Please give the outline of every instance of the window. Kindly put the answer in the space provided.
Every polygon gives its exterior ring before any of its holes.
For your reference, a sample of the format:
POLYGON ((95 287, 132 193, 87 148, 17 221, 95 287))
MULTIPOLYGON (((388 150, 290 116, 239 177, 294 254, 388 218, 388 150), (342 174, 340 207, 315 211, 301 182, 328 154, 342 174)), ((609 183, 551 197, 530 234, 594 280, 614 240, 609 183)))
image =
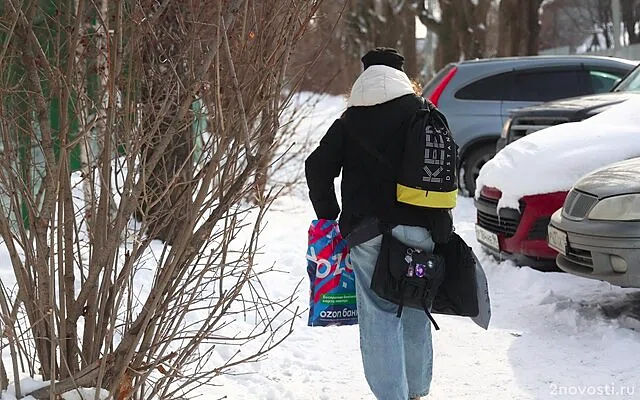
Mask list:
POLYGON ((630 74, 626 76, 624 80, 622 80, 615 90, 617 92, 621 92, 640 91, 640 67, 636 67, 630 74))
POLYGON ((505 100, 520 101, 528 101, 543 102, 588 94, 588 89, 579 83, 581 74, 586 74, 586 70, 575 70, 571 69, 563 70, 554 70, 550 70, 524 71, 514 74, 514 90, 506 94, 505 100))
POLYGON ((504 99, 504 94, 512 85, 511 73, 505 73, 496 75, 481 79, 465 86, 456 93, 455 97, 459 99, 470 100, 491 100, 500 101, 504 99))
POLYGON ((423 96, 428 97, 435 89, 444 78, 452 69, 456 67, 456 64, 450 63, 441 69, 425 86, 423 90, 423 96))
POLYGON ((617 84, 621 79, 621 77, 612 73, 602 71, 591 70, 589 73, 589 81, 592 88, 592 93, 602 93, 609 92, 613 86, 617 84))

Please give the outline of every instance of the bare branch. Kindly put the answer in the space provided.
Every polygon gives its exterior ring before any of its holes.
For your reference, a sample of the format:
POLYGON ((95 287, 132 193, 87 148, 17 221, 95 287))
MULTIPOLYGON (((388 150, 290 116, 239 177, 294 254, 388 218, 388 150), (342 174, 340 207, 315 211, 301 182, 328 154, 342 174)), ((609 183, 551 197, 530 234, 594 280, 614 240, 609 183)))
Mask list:
POLYGON ((260 277, 279 270, 256 265, 265 214, 280 191, 271 176, 272 166, 287 159, 281 151, 296 113, 283 113, 301 76, 289 68, 291 55, 315 16, 321 1, 269 0, 233 0, 226 2, 182 2, 137 0, 130 3, 99 1, 24 3, 11 0, 9 19, 0 28, 4 43, 0 68, 0 134, 3 156, 0 160, 0 192, 9 194, 0 205, 0 235, 10 256, 17 289, 3 296, 2 319, 14 331, 13 369, 42 374, 51 384, 30 394, 37 398, 53 397, 80 386, 100 387, 119 397, 147 398, 187 393, 199 385, 209 384, 232 366, 257 361, 289 336, 297 313, 294 294, 271 299, 260 277), (245 346, 243 353, 223 360, 213 357, 221 346, 245 346), (234 326, 238 318, 249 318, 254 324, 248 328, 234 326))

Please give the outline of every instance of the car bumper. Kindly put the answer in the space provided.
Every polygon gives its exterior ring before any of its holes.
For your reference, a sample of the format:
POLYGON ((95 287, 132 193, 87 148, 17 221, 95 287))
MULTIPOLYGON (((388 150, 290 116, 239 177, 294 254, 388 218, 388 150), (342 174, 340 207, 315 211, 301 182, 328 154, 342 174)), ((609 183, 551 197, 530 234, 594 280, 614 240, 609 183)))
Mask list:
POLYGON ((497 213, 494 204, 482 200, 476 201, 476 207, 478 211, 478 225, 493 232, 497 235, 498 246, 491 247, 479 240, 481 245, 494 255, 502 259, 511 259, 520 264, 530 265, 534 264, 539 265, 550 264, 554 270, 557 251, 549 247, 546 238, 547 227, 551 216, 555 210, 562 207, 567 192, 557 192, 540 195, 526 196, 521 199, 521 210, 504 209, 499 212, 498 221, 511 221, 512 225, 518 225, 510 234, 499 233, 500 229, 487 223, 487 216, 497 213))
POLYGON ((497 140, 496 145, 496 153, 503 149, 507 144, 507 140, 504 138, 501 137, 497 140))
MULTIPOLYGON (((561 209, 552 215, 550 226, 566 234, 567 246, 563 249, 557 248, 560 252, 556 258, 556 263, 561 270, 579 276, 592 279, 602 280, 621 287, 640 287, 640 236, 634 237, 616 235, 620 230, 620 222, 598 221, 572 221, 562 217, 561 209)), ((624 222, 628 231, 629 224, 636 224, 635 232, 640 232, 640 222, 624 222)))
MULTIPOLYGON (((556 272, 560 270, 557 266, 555 258, 543 257, 521 254, 523 253, 511 253, 504 251, 500 251, 480 243, 481 247, 489 254, 499 261, 504 261, 508 260, 512 261, 519 266, 528 266, 541 271, 552 271, 556 272)), ((554 250, 553 255, 557 254, 554 250)))

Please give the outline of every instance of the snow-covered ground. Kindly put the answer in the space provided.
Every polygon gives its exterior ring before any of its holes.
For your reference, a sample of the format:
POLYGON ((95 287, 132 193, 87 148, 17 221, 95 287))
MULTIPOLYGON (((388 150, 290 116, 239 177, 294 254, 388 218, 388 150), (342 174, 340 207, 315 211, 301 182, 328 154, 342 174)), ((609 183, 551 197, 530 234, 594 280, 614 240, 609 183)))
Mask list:
MULTIPOLYGON (((542 273, 526 267, 517 267, 511 262, 498 263, 483 253, 475 239, 474 227, 475 211, 472 199, 460 198, 454 213, 456 229, 478 254, 487 275, 492 303, 492 320, 488 331, 482 330, 469 319, 435 315, 442 330, 433 332, 435 357, 431 399, 592 399, 604 397, 615 399, 640 398, 640 324, 626 308, 634 306, 640 315, 640 291, 615 287, 608 284, 561 273, 542 273)), ((372 399, 362 371, 357 326, 329 327, 307 327, 305 314, 295 322, 295 331, 288 339, 259 362, 244 366, 214 380, 215 387, 201 387, 201 399, 302 400, 372 399)), ((298 287, 296 304, 303 309, 308 307, 308 279, 306 273, 307 230, 314 216, 303 182, 276 201, 266 219, 268 223, 262 236, 263 251, 258 260, 261 266, 276 265, 279 271, 263 277, 262 282, 271 296, 281 298, 290 294, 298 287)), ((314 145, 345 106, 342 99, 328 97, 318 104, 315 112, 298 126, 298 135, 310 137, 314 145)), ((289 172, 300 174, 303 169, 301 156, 298 166, 290 165, 289 172)), ((10 266, 5 253, 0 252, 0 265, 4 269, 10 266)))
MULTIPOLYGON (((461 197, 454 213, 456 229, 479 255, 488 278, 493 312, 490 328, 486 332, 466 318, 436 316, 442 330, 433 332, 435 357, 431 399, 544 399, 565 398, 586 399, 603 397, 619 399, 640 398, 640 322, 628 316, 633 305, 640 311, 640 291, 614 287, 606 283, 584 279, 562 273, 544 273, 525 267, 517 267, 511 262, 498 263, 481 251, 474 234, 475 209, 471 199, 461 197)), ((207 391, 208 398, 283 400, 342 399, 372 399, 361 368, 357 326, 329 327, 306 327, 306 315, 297 321, 294 334, 259 363, 251 365, 251 374, 221 377, 216 383, 221 386, 207 391)), ((303 186, 277 201, 269 214, 263 241, 265 251, 259 262, 268 265, 275 263, 286 273, 272 276, 266 283, 274 294, 285 295, 303 280, 297 302, 302 307, 308 307, 306 264, 307 229, 314 215, 303 186)), ((342 111, 341 100, 329 98, 318 105, 318 114, 304 128, 317 142, 333 119, 342 111)))
MULTIPOLYGON (((635 387, 635 394, 640 399, 640 322, 625 317, 605 318, 599 304, 610 303, 607 309, 615 313, 617 307, 633 302, 640 305, 640 291, 620 289, 605 283, 582 279, 564 273, 542 273, 529 268, 519 268, 510 262, 497 263, 482 252, 475 239, 474 226, 475 209, 471 200, 461 198, 455 211, 456 229, 480 255, 489 283, 493 314, 489 331, 484 331, 467 319, 442 316, 436 316, 442 330, 433 332, 435 357, 431 399, 550 399, 563 397, 556 394, 604 390, 606 385, 620 391, 635 387)), ((300 400, 372 399, 362 372, 357 326, 307 328, 305 318, 297 322, 294 334, 262 362, 252 366, 254 374, 222 377, 217 383, 222 386, 213 390, 215 400, 226 394, 228 399, 300 400)), ((285 293, 306 277, 306 231, 314 213, 304 198, 282 198, 271 213, 265 235, 265 254, 260 261, 266 263, 276 262, 288 275, 275 277, 271 284, 272 291, 285 293)), ((306 307, 306 287, 299 294, 299 306, 306 307)), ((565 398, 586 399, 599 397, 576 394, 565 398)), ((633 397, 623 395, 611 398, 628 399, 633 397)))

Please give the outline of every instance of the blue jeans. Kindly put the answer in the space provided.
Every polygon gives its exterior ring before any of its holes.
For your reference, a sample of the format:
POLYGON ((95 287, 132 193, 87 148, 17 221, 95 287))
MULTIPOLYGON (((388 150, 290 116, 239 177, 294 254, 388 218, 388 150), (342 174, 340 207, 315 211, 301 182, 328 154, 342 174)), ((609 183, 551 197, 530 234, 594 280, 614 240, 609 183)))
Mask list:
MULTIPOLYGON (((400 318, 396 316, 398 306, 377 296, 369 287, 382 240, 381 235, 350 249, 350 257, 356 278, 356 291, 360 337, 360 344, 365 376, 372 391, 378 400, 405 400, 427 395, 432 377, 433 352, 430 321, 423 310, 405 307, 400 318)), ((392 230, 392 235, 406 245, 433 252, 434 243, 428 230, 424 228, 399 225, 392 230)))

